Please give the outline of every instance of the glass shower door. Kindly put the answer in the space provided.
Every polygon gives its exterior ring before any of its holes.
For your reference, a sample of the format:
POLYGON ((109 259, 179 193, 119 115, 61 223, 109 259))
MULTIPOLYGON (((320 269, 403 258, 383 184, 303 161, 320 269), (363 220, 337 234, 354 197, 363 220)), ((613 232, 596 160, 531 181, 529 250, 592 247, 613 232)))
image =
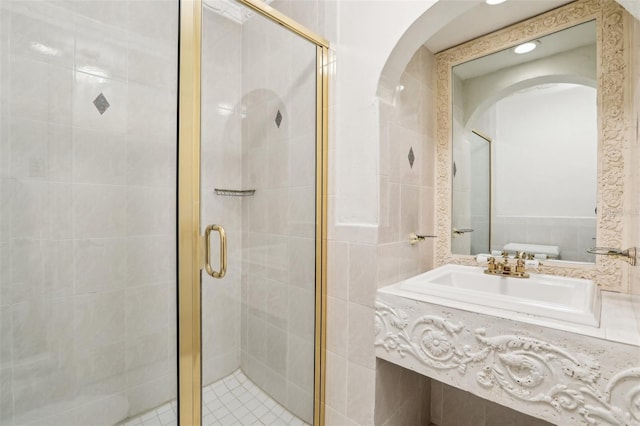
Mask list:
POLYGON ((204 266, 189 258, 192 283, 201 277, 192 289, 184 287, 182 312, 192 321, 194 333, 180 345, 187 360, 200 368, 201 390, 184 383, 184 389, 197 401, 183 421, 191 421, 201 414, 204 424, 251 424, 259 422, 294 424, 321 423, 322 341, 326 190, 326 73, 327 44, 273 9, 256 1, 212 0, 190 8, 192 54, 200 60, 200 67, 191 68, 193 78, 182 83, 192 85, 193 98, 183 97, 183 110, 190 109, 200 118, 198 135, 192 128, 181 127, 183 133, 201 141, 180 157, 198 158, 198 165, 185 161, 184 196, 191 191, 188 210, 181 210, 181 234, 190 235, 196 245, 201 238, 203 250, 192 255, 205 257, 204 266), (185 312, 201 308, 201 315, 185 312))
POLYGON ((113 425, 163 406, 164 419, 175 418, 176 376, 176 137, 178 1, 39 1, 1 0, 0 5, 0 425, 113 425))

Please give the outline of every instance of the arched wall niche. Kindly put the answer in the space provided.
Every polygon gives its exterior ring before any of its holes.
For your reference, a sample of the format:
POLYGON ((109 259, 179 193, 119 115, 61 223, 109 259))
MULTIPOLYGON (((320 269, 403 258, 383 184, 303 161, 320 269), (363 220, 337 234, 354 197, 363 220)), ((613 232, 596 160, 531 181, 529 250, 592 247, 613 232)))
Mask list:
MULTIPOLYGON (((377 96, 384 101, 392 102, 395 90, 400 81, 400 77, 411 59, 418 49, 422 46, 434 35, 454 19, 471 10, 484 0, 464 1, 439 0, 423 13, 417 16, 398 41, 389 56, 381 72, 378 85, 377 96)), ((629 13, 640 21, 640 3, 636 0, 615 0, 629 13)))
MULTIPOLYGON (((596 25, 598 60, 598 146, 597 217, 596 246, 625 247, 630 243, 626 232, 625 191, 629 184, 626 179, 630 166, 625 164, 630 136, 629 118, 631 107, 627 100, 631 81, 629 61, 629 52, 632 21, 621 6, 610 0, 580 0, 562 7, 442 52, 436 55, 437 81, 437 179, 436 202, 438 212, 436 232, 446 236, 451 228, 451 124, 451 67, 502 49, 595 19, 596 25)), ((624 260, 608 256, 597 256, 595 264, 547 260, 538 270, 542 273, 589 279, 608 290, 629 292, 628 265, 624 260)), ((452 254, 450 238, 439 238, 436 244, 436 265, 454 263, 471 265, 476 263, 472 256, 452 254)))
MULTIPOLYGON (((390 54, 381 71, 376 94, 382 103, 393 104, 403 73, 414 54, 435 34, 448 23, 478 5, 482 1, 468 2, 454 2, 446 0, 440 0, 425 12, 418 16, 403 34, 390 54)), ((545 273, 594 279, 600 285, 606 289, 625 292, 629 291, 628 268, 621 267, 623 260, 605 259, 590 267, 564 265, 558 266, 553 264, 540 269, 545 273)), ((445 263, 474 263, 473 257, 459 258, 451 255, 449 234, 450 228, 450 193, 437 188, 434 198, 427 200, 420 200, 421 204, 435 202, 433 214, 436 224, 433 230, 436 235, 443 234, 444 238, 438 238, 435 243, 433 267, 445 263)), ((624 213, 614 206, 610 218, 619 215, 618 219, 598 223, 598 234, 599 245, 611 244, 622 247, 627 242, 622 233, 624 213)), ((450 155, 438 137, 436 158, 437 166, 434 172, 436 185, 450 181, 450 155), (441 158, 446 150, 447 158, 441 158)), ((588 3, 607 4, 614 9, 619 3, 618 11, 628 10, 635 18, 640 18, 640 12, 634 3, 625 3, 625 0, 579 0, 573 3, 588 3)), ((598 166, 611 169, 620 179, 624 179, 625 167, 615 167, 615 162, 598 166)), ((603 197, 611 200, 624 198, 624 187, 608 188, 617 195, 610 194, 603 197)), ((617 134, 628 133, 628 125, 616 122, 617 134)), ((434 103, 433 108, 449 108, 448 102, 439 99, 434 103)), ((619 12, 609 15, 610 23, 622 19, 619 12)), ((432 126, 437 127, 442 126, 440 118, 432 126)), ((444 70, 438 70, 435 76, 437 80, 444 70)), ((612 42, 625 44, 625 40, 619 39, 612 42)), ((602 75, 598 75, 599 83, 602 87, 602 75)), ((600 127, 607 119, 606 117, 600 120, 600 127)), ((483 55, 492 50, 487 48, 482 53, 483 55)), ((383 194, 380 194, 380 202, 384 202, 383 194)), ((622 148, 615 150, 622 155, 622 148)), ((603 84, 611 84, 610 78, 603 84)), ((599 177, 599 181, 610 177, 599 177)), ((630 81, 625 81, 623 85, 628 85, 630 81)), ((619 105, 620 109, 624 110, 625 106, 619 105)), ((572 25, 559 25, 564 28, 572 25)), ((627 140, 623 137, 620 144, 627 140)), ((617 96, 623 96, 618 91, 617 96)), ((438 111, 438 117, 443 115, 438 111)), ((474 59, 470 56, 466 60, 474 59)), ((381 150, 381 157, 385 153, 381 150)), ((537 33, 530 36, 536 37, 537 33)))
POLYGON ((588 77, 572 74, 552 74, 548 75, 543 75, 513 83, 509 85, 490 88, 493 90, 487 90, 487 95, 483 97, 481 101, 474 102, 465 109, 465 119, 463 124, 466 129, 468 123, 473 123, 476 117, 480 116, 489 108, 495 104, 500 100, 519 91, 541 85, 559 83, 566 83, 582 85, 597 89, 597 81, 588 77))

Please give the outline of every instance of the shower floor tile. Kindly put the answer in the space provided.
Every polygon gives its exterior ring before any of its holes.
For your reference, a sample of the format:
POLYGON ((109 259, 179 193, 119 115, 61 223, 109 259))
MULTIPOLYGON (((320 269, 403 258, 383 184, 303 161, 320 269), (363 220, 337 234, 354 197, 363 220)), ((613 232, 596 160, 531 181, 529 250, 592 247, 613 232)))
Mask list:
MULTIPOLYGON (((246 377, 239 368, 234 373, 203 388, 202 397, 203 403, 202 426, 309 426, 304 422, 295 416, 271 398, 246 377)), ((175 400, 139 416, 128 419, 118 425, 122 426, 177 426, 177 404, 175 400)))

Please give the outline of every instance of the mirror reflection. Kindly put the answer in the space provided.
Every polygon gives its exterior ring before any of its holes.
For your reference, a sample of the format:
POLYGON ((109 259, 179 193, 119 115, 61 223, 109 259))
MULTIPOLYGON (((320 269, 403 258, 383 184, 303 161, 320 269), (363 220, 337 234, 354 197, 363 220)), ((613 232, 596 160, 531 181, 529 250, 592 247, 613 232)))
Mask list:
POLYGON ((470 254, 524 251, 542 258, 573 261, 594 262, 594 256, 585 251, 596 244, 597 130, 596 30, 595 20, 453 67, 452 84, 453 138, 452 250, 453 254, 470 254))

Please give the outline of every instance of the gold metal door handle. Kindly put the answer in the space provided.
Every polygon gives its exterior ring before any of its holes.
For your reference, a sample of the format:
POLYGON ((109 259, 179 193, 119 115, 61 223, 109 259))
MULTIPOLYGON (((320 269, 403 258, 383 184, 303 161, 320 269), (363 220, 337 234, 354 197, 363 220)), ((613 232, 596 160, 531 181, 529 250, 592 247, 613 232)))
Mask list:
POLYGON ((224 229, 221 225, 208 225, 205 231, 205 271, 211 276, 215 278, 222 278, 225 276, 227 267, 227 249, 226 234, 224 229), (220 238, 220 271, 215 271, 212 267, 210 257, 211 252, 210 239, 210 235, 212 231, 218 231, 220 238))

